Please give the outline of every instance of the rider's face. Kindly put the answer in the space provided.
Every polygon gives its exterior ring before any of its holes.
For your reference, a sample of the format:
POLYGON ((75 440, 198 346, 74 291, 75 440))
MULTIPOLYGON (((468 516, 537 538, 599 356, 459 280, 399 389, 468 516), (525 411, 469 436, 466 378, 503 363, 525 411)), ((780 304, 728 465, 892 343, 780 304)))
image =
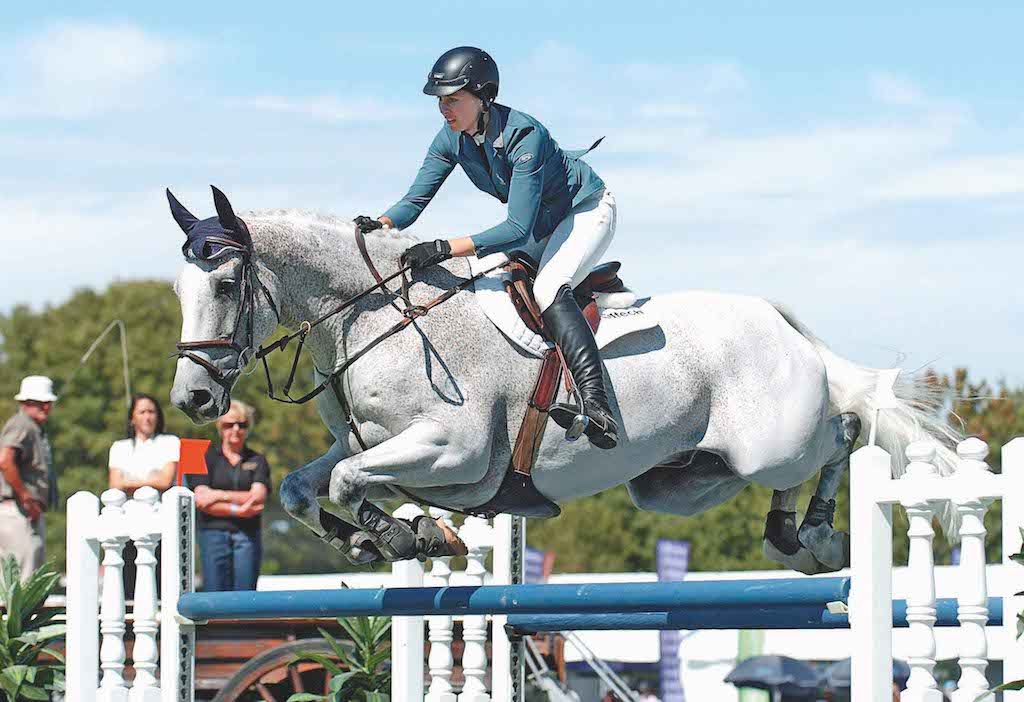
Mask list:
POLYGON ((482 107, 481 100, 468 91, 464 89, 450 95, 439 97, 439 109, 447 124, 452 131, 459 132, 467 131, 474 132, 482 107))

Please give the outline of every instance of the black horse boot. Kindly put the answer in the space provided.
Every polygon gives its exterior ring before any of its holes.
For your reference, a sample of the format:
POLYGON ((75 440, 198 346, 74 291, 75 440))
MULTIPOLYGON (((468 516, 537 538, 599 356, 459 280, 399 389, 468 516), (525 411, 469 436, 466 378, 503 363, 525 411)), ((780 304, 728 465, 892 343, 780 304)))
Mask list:
POLYGON ((549 411, 550 417, 565 430, 567 440, 573 441, 584 433, 594 446, 604 449, 614 448, 617 444, 617 424, 610 410, 604 382, 602 365, 598 347, 589 325, 568 286, 562 286, 558 291, 553 302, 542 314, 545 328, 561 352, 582 400, 582 408, 562 403, 553 404, 549 411))

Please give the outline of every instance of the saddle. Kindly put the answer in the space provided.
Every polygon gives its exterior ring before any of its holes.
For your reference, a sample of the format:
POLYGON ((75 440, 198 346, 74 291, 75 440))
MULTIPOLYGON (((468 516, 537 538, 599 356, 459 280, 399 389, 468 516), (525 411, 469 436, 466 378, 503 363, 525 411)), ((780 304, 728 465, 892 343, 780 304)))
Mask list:
MULTIPOLYGON (((537 518, 550 518, 560 515, 560 507, 537 491, 532 478, 532 470, 548 421, 548 412, 556 397, 560 381, 564 378, 566 391, 573 392, 572 379, 557 348, 552 348, 545 353, 519 430, 506 476, 493 499, 471 511, 488 515, 508 513, 537 518)), ((540 309, 533 295, 533 283, 537 272, 528 261, 513 259, 505 267, 505 288, 522 320, 535 333, 547 338, 540 309)), ((619 276, 620 262, 607 262, 595 267, 582 283, 574 289, 574 296, 593 332, 597 332, 601 318, 596 295, 604 293, 624 292, 626 288, 619 276)))

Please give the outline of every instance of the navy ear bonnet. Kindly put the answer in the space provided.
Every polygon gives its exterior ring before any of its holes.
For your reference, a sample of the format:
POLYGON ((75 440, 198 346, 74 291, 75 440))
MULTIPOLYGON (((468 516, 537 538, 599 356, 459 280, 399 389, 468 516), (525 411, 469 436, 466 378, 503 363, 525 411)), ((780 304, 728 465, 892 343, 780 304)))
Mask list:
POLYGON ((236 254, 248 257, 252 252, 252 241, 247 227, 243 221, 236 217, 227 198, 218 188, 211 186, 217 213, 216 217, 199 220, 186 209, 168 189, 166 192, 172 215, 187 237, 181 251, 187 259, 210 261, 236 254))

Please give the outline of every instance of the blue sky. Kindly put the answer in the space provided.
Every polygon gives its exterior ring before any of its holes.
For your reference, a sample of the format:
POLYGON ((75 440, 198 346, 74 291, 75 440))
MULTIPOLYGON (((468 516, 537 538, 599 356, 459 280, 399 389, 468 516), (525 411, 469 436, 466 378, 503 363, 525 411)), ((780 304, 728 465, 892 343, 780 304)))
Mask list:
MULTIPOLYGON (((783 302, 842 354, 871 365, 966 365, 978 376, 1024 383, 1024 327, 1018 271, 1024 258, 1024 55, 1019 38, 1024 5, 1007 3, 859 3, 839 12, 818 3, 513 3, 192 3, 93 3, 86 12, 73 3, 21 3, 4 9, 0 29, 0 200, 4 282, 0 289, 0 310, 62 301, 78 286, 101 287, 116 279, 173 275, 180 264, 178 233, 161 194, 168 185, 197 213, 212 211, 207 183, 224 188, 238 208, 304 207, 346 214, 380 213, 404 192, 439 121, 434 104, 419 92, 426 70, 439 53, 455 44, 477 44, 490 50, 502 69, 502 101, 541 118, 565 147, 585 146, 603 134, 606 142, 588 159, 617 195, 621 219, 610 256, 622 259, 631 285, 647 293, 697 287, 754 294, 783 302)), ((467 235, 503 217, 501 205, 478 193, 456 172, 414 230, 420 237, 467 235)))

